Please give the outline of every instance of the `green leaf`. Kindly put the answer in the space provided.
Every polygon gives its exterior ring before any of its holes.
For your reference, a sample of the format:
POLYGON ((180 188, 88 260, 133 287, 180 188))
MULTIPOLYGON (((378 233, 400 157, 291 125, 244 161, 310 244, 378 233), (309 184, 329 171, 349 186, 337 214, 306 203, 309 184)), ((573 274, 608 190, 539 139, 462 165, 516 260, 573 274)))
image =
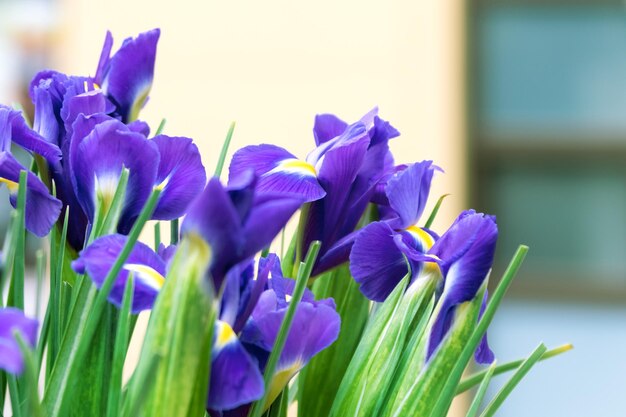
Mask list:
POLYGON ((430 279, 418 280, 407 289, 408 274, 382 304, 375 313, 371 322, 366 329, 341 383, 330 413, 332 417, 348 416, 369 416, 378 415, 378 410, 382 403, 384 396, 393 380, 396 367, 401 357, 413 320, 423 304, 430 301, 435 281, 430 279))
POLYGON ((108 392, 107 407, 107 417, 117 417, 121 411, 120 404, 120 400, 122 388, 122 376, 124 363, 126 356, 128 344, 130 337, 129 327, 131 315, 131 311, 134 289, 134 280, 133 275, 131 272, 127 280, 121 309, 120 309, 114 348, 111 373, 108 392))
POLYGON ((161 226, 159 221, 157 221, 154 225, 154 248, 155 252, 159 250, 158 249, 161 243, 161 226))
POLYGON ((221 149, 221 150, 214 174, 215 177, 220 178, 224 165, 227 153, 231 142, 235 127, 235 122, 232 122, 229 128, 221 149))
POLYGON ((504 273, 503 277, 493 293, 489 302, 480 320, 476 326, 470 338, 459 356, 458 360, 448 376, 445 384, 441 391, 439 399, 432 409, 430 416, 434 417, 445 416, 456 393, 456 388, 461 378, 462 374, 491 322, 507 290, 522 264, 528 250, 528 246, 520 245, 504 273))
POLYGON ((427 220, 424 226, 426 229, 430 228, 436 217, 444 199, 450 195, 451 194, 443 194, 438 200, 427 220))
POLYGON ((486 370, 485 374, 483 376, 481 383, 467 412, 466 417, 474 417, 478 415, 479 409, 483 399, 485 395, 490 382, 496 368, 496 362, 494 361, 486 370))
POLYGON ((12 275, 10 290, 7 305, 13 306, 23 310, 24 308, 24 285, 25 263, 25 209, 27 185, 27 172, 23 170, 20 173, 16 209, 16 214, 15 221, 13 225, 12 236, 13 240, 11 245, 14 250, 12 261, 12 275))
MULTIPOLYGON (((463 350, 475 327, 486 286, 486 282, 473 300, 460 304, 456 310, 452 326, 439 346, 425 364, 418 374, 412 372, 414 366, 418 366, 425 359, 426 342, 416 353, 406 366, 395 384, 395 389, 387 400, 381 416, 395 417, 412 415, 425 416, 429 414, 437 400, 443 386, 449 373, 457 363, 459 355, 463 350)), ((436 313, 432 317, 427 329, 431 326, 436 313)))
POLYGON ((163 131, 167 122, 166 118, 162 118, 160 123, 159 124, 155 133, 155 137, 156 136, 160 135, 163 131))
MULTIPOLYGON (((483 380, 485 375, 490 369, 485 369, 463 379, 458 385, 456 391, 456 396, 466 391, 479 384, 483 380)), ((516 369, 524 362, 524 359, 520 359, 502 364, 497 366, 494 371, 494 376, 516 369)), ((540 361, 542 361, 556 356, 573 349, 573 344, 566 344, 547 351, 541 356, 540 361)))
POLYGON ((213 291, 206 279, 206 272, 211 256, 209 246, 197 235, 189 234, 181 242, 175 255, 163 287, 158 296, 152 311, 138 364, 128 388, 123 407, 123 416, 131 417, 144 416, 149 417, 200 416, 204 413, 210 370, 210 356, 216 311, 213 291), (162 358, 159 362, 152 378, 146 379, 155 356, 162 358))
POLYGON ((482 413, 480 417, 492 417, 515 387, 521 380, 540 359, 547 349, 542 342, 523 363, 519 368, 495 396, 482 413))
POLYGON ((24 340, 19 332, 15 332, 14 336, 21 350, 24 360, 24 373, 20 380, 24 382, 25 388, 23 392, 26 398, 22 400, 26 402, 27 416, 32 417, 44 417, 44 413, 39 401, 38 392, 38 366, 35 360, 32 350, 24 340))
POLYGON ((342 324, 338 339, 329 347, 316 355, 298 375, 298 403, 299 415, 310 417, 325 417, 329 414, 334 398, 359 342, 369 316, 369 300, 359 291, 358 286, 350 274, 349 267, 345 264, 315 280, 312 288, 317 300, 331 297, 335 300, 337 311, 340 315, 342 324))
MULTIPOLYGON (((282 322, 264 371, 264 385, 265 389, 263 397, 254 403, 249 414, 250 417, 259 417, 273 402, 280 392, 276 390, 272 383, 275 369, 287 339, 291 325, 296 312, 297 306, 303 295, 320 248, 320 241, 313 241, 310 246, 305 261, 301 263, 299 268, 295 286, 287 311, 282 322)), ((279 387, 281 391, 283 387, 279 387)))
POLYGON ((179 225, 179 219, 175 219, 171 221, 170 222, 170 245, 174 245, 178 244, 180 234, 179 225))

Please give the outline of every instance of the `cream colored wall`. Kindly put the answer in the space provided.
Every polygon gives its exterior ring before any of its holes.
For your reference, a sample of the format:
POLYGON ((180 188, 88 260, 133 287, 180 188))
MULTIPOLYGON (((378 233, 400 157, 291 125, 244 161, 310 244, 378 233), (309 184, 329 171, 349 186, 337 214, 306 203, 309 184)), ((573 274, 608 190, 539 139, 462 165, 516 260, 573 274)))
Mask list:
POLYGON ((375 105, 380 107, 382 116, 392 121, 403 135, 392 144, 399 163, 432 158, 447 171, 437 179, 431 204, 444 192, 452 193, 441 212, 439 227, 447 226, 464 205, 463 179, 465 170, 462 116, 462 76, 461 53, 463 26, 461 1, 321 1, 309 2, 283 1, 182 1, 128 0, 92 1, 62 0, 64 21, 57 67, 67 72, 94 73, 106 29, 112 30, 118 45, 123 38, 154 27, 162 28, 153 92, 143 116, 156 127, 161 117, 168 117, 167 133, 193 137, 199 143, 207 167, 214 167, 221 142, 231 120, 238 121, 233 148, 266 141, 282 145, 303 157, 313 145, 311 130, 314 114, 321 112, 332 112, 351 122, 375 105))

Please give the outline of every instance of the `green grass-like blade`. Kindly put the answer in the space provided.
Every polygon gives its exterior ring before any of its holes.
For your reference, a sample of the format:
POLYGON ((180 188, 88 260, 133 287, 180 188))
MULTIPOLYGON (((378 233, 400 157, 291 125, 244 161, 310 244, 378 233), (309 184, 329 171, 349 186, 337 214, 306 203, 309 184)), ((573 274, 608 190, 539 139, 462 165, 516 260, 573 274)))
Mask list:
POLYGON ((154 188, 149 198, 132 228, 129 234, 125 245, 104 281, 100 291, 96 290, 87 279, 82 281, 65 335, 59 352, 59 356, 52 372, 45 394, 43 402, 49 417, 59 417, 61 412, 65 393, 72 379, 71 375, 80 365, 81 360, 86 351, 97 328, 107 303, 107 298, 116 278, 138 239, 143 227, 154 211, 161 192, 161 188, 154 188))
POLYGON ((486 370, 485 374, 483 376, 482 381, 467 412, 466 417, 476 417, 478 414, 480 406, 485 395, 490 382, 496 368, 496 362, 494 361, 486 370))
POLYGON ((481 417, 492 417, 515 387, 530 370, 540 359, 547 349, 545 345, 542 342, 523 363, 506 384, 504 385, 485 409, 481 415, 481 417))
POLYGON ((451 194, 443 194, 438 200, 427 220, 424 226, 426 229, 430 228, 436 217, 444 199, 450 195, 451 194))
POLYGON ((162 118, 162 119, 159 124, 155 133, 155 137, 156 136, 160 135, 163 131, 165 127, 167 122, 166 118, 162 118))
POLYGON ((16 208, 16 221, 13 226, 14 226, 13 242, 12 245, 15 251, 14 253, 12 269, 11 292, 10 294, 12 303, 10 304, 22 310, 24 309, 24 285, 25 263, 25 209, 27 185, 27 171, 21 170, 19 178, 19 184, 16 208))
POLYGON ((43 283, 46 265, 45 262, 46 262, 45 253, 39 248, 36 252, 36 308, 35 317, 40 321, 41 307, 42 303, 43 283))
POLYGON ((179 228, 179 219, 175 219, 171 221, 170 222, 170 245, 174 245, 178 244, 179 240, 180 233, 179 228))
MULTIPOLYGON (((456 388, 456 395, 460 394, 481 383, 489 369, 488 367, 487 369, 477 372, 463 379, 456 388)), ((497 366, 494 371, 494 376, 496 376, 516 369, 524 362, 524 358, 519 360, 511 361, 497 366)), ((543 361, 561 354, 573 349, 573 344, 566 344, 547 351, 538 360, 543 361)))
POLYGON ((116 231, 118 222, 121 215, 125 199, 129 176, 129 171, 127 168, 123 168, 120 175, 115 193, 110 206, 102 223, 101 228, 96 230, 95 236, 98 237, 104 235, 113 233, 116 231))
POLYGON ((232 122, 229 127, 227 134, 223 143, 215 171, 214 176, 218 178, 220 177, 223 169, 227 153, 231 142, 235 127, 235 122, 232 122))
POLYGON ((275 369, 283 349, 298 305, 303 295, 315 261, 319 252, 320 246, 320 241, 314 241, 309 248, 305 261, 301 263, 292 297, 275 341, 267 363, 264 375, 264 381, 265 391, 263 396, 259 401, 255 402, 249 415, 251 417, 260 417, 266 407, 269 395, 269 390, 275 369))
POLYGON ((26 398, 21 399, 26 402, 29 417, 44 417, 44 413, 39 401, 38 392, 38 367, 33 352, 24 340, 19 332, 15 331, 14 336, 22 353, 24 360, 24 374, 20 379, 24 382, 25 388, 26 398))
POLYGON ((119 318, 115 340, 113 359, 107 402, 107 417, 117 417, 120 412, 120 404, 122 388, 122 379, 123 367, 126 356, 128 343, 130 337, 129 326, 134 289, 134 280, 132 272, 128 278, 124 294, 122 306, 119 313, 119 318))
POLYGON ((491 322, 505 294, 521 266, 528 251, 528 246, 520 245, 504 273, 502 279, 493 293, 489 302, 481 318, 467 342, 441 391, 439 398, 430 415, 432 417, 441 417, 445 416, 456 393, 456 388, 463 372, 491 322))
POLYGON ((154 226, 154 248, 155 252, 159 250, 158 249, 161 243, 161 225, 159 221, 157 221, 154 226))
POLYGON ((148 365, 144 368, 138 368, 138 372, 134 373, 129 385, 137 386, 139 388, 131 395, 126 397, 123 410, 121 416, 125 417, 138 416, 143 404, 148 397, 152 386, 149 381, 153 381, 157 374, 162 358, 159 354, 153 353, 146 359, 148 365))

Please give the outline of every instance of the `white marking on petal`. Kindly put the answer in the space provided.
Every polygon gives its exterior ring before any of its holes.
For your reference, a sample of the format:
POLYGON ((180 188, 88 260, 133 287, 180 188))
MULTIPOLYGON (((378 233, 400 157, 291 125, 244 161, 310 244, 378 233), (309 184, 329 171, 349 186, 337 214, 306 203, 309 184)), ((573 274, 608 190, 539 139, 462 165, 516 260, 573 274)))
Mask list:
POLYGON ((139 280, 143 283, 156 290, 160 290, 163 285, 165 280, 163 276, 157 271, 151 267, 143 264, 132 264, 128 263, 130 264, 125 264, 123 268, 128 271, 134 273, 135 279, 139 280))
POLYGON ((302 176, 312 177, 316 177, 317 173, 315 167, 308 162, 299 160, 294 158, 290 158, 279 162, 279 164, 273 169, 264 175, 270 175, 274 173, 280 172, 290 174, 296 174, 302 176))

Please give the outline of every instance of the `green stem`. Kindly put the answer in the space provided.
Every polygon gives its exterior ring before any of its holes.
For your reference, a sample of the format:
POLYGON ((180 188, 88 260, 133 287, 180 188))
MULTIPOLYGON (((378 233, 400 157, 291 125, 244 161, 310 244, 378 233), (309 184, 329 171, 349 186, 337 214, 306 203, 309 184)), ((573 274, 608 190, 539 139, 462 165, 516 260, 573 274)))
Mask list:
POLYGON ((215 177, 219 178, 223 169, 227 153, 231 142, 235 127, 235 122, 232 122, 230 126, 222 146, 218 161, 216 167, 214 175, 215 177))

